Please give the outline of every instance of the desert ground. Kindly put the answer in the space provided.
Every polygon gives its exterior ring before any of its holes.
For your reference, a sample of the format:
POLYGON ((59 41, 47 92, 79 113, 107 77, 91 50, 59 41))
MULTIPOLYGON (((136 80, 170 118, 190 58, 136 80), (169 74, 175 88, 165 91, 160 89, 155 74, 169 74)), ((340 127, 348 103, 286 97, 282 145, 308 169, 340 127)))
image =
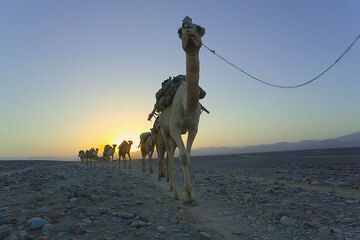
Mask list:
MULTIPOLYGON (((141 161, 133 161, 133 169, 119 168, 117 162, 112 162, 108 166, 99 164, 90 166, 83 165, 78 162, 40 161, 0 161, 0 239, 105 239, 109 240, 124 239, 250 239, 261 240, 270 239, 360 239, 360 148, 346 148, 340 149, 314 150, 201 157, 193 157, 191 164, 191 179, 198 202, 198 206, 184 206, 180 200, 171 200, 166 180, 157 181, 157 167, 153 175, 141 173, 141 161)), ((182 170, 180 164, 176 158, 177 183, 180 195, 182 191, 182 170)))

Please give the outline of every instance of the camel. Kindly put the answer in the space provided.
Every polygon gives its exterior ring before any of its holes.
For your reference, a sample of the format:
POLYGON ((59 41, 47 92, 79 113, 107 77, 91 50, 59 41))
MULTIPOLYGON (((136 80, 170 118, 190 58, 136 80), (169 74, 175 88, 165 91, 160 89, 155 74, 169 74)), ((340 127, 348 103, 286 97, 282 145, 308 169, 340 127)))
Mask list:
MULTIPOLYGON (((151 132, 153 140, 154 140, 157 152, 158 160, 158 182, 163 177, 165 177, 164 166, 164 158, 165 159, 166 167, 167 177, 167 181, 169 181, 168 166, 168 158, 165 158, 165 154, 166 150, 162 134, 160 131, 161 125, 160 127, 159 117, 157 117, 153 125, 153 128, 151 128, 151 132)), ((149 133, 145 133, 141 135, 140 135, 140 139, 144 139, 149 135, 149 133)), ((144 140, 140 140, 140 144, 144 142, 144 140)))
POLYGON ((142 160, 142 172, 146 172, 145 171, 146 166, 145 159, 147 155, 149 158, 149 173, 151 174, 153 173, 152 162, 152 156, 154 152, 156 143, 157 135, 151 128, 151 131, 149 132, 145 132, 140 135, 140 140, 141 140, 139 145, 141 150, 142 160))
POLYGON ((199 72, 200 68, 199 59, 199 51, 202 45, 201 38, 205 33, 205 29, 199 25, 193 24, 191 18, 185 16, 182 26, 178 31, 178 35, 182 43, 182 47, 186 54, 186 82, 182 82, 178 88, 171 104, 160 113, 160 121, 161 129, 169 160, 169 186, 173 198, 177 200, 177 190, 175 182, 174 151, 177 146, 179 150, 179 158, 183 166, 184 194, 182 200, 184 204, 195 204, 196 202, 189 176, 189 169, 191 148, 197 134, 200 115, 201 113, 201 106, 199 100, 199 72), (188 133, 186 148, 181 137, 184 133, 188 133))
POLYGON ((80 150, 78 154, 78 157, 80 157, 80 160, 82 164, 84 163, 85 159, 85 151, 84 150, 80 150))
POLYGON ((116 144, 111 145, 113 146, 107 145, 104 147, 103 155, 103 159, 106 161, 110 161, 110 157, 114 158, 113 157, 115 150, 116 144))
POLYGON ((118 148, 119 158, 119 165, 120 167, 120 163, 121 157, 123 160, 123 165, 126 170, 126 155, 128 155, 130 163, 129 164, 129 169, 131 169, 131 162, 132 160, 130 154, 131 145, 134 143, 131 140, 127 141, 124 140, 119 146, 118 148))
POLYGON ((90 150, 86 150, 84 156, 86 164, 87 166, 88 164, 89 159, 90 161, 90 150))
POLYGON ((100 149, 96 148, 97 149, 91 148, 89 152, 89 156, 90 162, 91 165, 91 161, 95 161, 94 162, 98 160, 98 156, 97 155, 99 150, 100 149))

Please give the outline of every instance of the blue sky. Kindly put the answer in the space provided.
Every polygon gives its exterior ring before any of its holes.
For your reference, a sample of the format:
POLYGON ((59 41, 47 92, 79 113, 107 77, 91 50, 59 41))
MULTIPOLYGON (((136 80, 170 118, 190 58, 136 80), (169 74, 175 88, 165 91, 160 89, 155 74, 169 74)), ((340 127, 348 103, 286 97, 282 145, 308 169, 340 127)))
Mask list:
MULTIPOLYGON (((79 148, 100 147, 107 143, 119 143, 124 139, 133 138, 136 143, 139 134, 152 126, 145 119, 151 110, 155 99, 154 95, 165 78, 185 72, 185 56, 177 36, 177 30, 186 14, 207 30, 203 42, 236 64, 258 77, 277 84, 293 85, 308 80, 332 63, 359 33, 360 11, 360 1, 178 1, 16 1, 0 1, 0 157, 47 156, 73 156, 79 148)), ((360 119, 359 69, 360 47, 358 43, 343 60, 317 82, 299 89, 286 90, 273 88, 257 83, 228 66, 204 49, 201 49, 200 60, 201 64, 200 85, 209 93, 202 102, 212 113, 202 116, 198 136, 193 147, 222 146, 232 146, 333 137, 358 131, 360 119)))

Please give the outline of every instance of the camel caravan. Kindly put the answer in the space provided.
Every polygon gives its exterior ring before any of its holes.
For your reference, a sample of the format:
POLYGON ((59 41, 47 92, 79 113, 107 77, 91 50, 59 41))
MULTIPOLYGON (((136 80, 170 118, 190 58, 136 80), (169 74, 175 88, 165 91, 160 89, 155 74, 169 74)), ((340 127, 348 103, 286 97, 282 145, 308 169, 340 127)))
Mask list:
MULTIPOLYGON (((150 131, 140 134, 140 142, 138 147, 141 151, 142 160, 141 164, 142 168, 142 172, 146 172, 146 156, 148 159, 148 170, 151 175, 153 173, 152 158, 156 148, 158 159, 158 180, 166 176, 173 199, 178 199, 177 189, 175 178, 174 151, 178 147, 179 155, 179 159, 183 167, 184 193, 182 199, 183 203, 188 204, 192 204, 196 203, 190 179, 189 169, 191 149, 194 141, 197 134, 200 116, 203 111, 209 113, 208 109, 201 105, 199 100, 205 98, 206 92, 199 85, 199 72, 200 68, 199 53, 202 43, 201 39, 205 33, 205 28, 193 23, 191 18, 185 16, 181 27, 178 31, 178 35, 181 41, 181 44, 186 56, 186 75, 179 75, 174 77, 170 77, 162 82, 160 90, 155 94, 156 102, 152 111, 148 116, 148 121, 155 117, 155 121, 150 131), (186 146, 180 135, 188 133, 186 146)), ((116 145, 106 145, 104 149, 103 158, 97 157, 98 149, 83 150, 79 151, 79 156, 82 162, 101 161, 110 162, 114 156, 116 145)), ((129 158, 129 168, 131 168, 131 161, 130 152, 132 141, 125 141, 118 146, 119 154, 119 167, 121 157, 123 160, 123 165, 126 169, 126 154, 129 158)))
MULTIPOLYGON (((96 149, 92 148, 89 150, 80 150, 78 154, 78 156, 80 159, 81 163, 83 163, 87 165, 91 165, 93 163, 108 163, 111 161, 115 161, 114 159, 114 155, 116 151, 116 148, 117 144, 114 144, 110 145, 105 145, 103 152, 103 156, 98 156, 98 153, 99 149, 97 147, 96 149)), ((118 149, 118 153, 119 157, 118 162, 119 160, 119 167, 120 165, 121 157, 123 160, 123 165, 126 169, 126 155, 127 155, 130 161, 129 169, 130 167, 131 169, 131 159, 132 161, 130 154, 131 146, 133 143, 131 140, 127 141, 124 140, 119 146, 118 149)))

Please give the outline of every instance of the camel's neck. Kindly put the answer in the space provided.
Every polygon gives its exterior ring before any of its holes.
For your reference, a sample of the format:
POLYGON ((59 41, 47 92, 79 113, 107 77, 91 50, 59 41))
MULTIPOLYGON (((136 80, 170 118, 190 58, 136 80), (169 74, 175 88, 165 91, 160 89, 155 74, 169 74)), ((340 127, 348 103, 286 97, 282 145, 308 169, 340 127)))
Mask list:
POLYGON ((199 104, 199 72, 200 68, 199 57, 199 52, 196 52, 198 53, 192 55, 188 54, 186 54, 186 71, 187 93, 187 113, 190 114, 194 112, 197 108, 199 104))

